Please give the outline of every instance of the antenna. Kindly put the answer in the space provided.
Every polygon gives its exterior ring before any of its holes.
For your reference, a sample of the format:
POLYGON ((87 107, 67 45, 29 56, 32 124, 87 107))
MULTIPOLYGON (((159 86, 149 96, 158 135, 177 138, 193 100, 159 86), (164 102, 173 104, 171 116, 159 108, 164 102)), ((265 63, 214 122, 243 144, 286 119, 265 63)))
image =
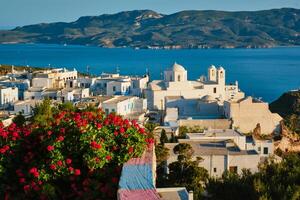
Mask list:
POLYGON ((116 69, 116 73, 119 74, 120 72, 119 66, 117 66, 116 69))
POLYGON ((87 74, 89 75, 90 66, 88 64, 86 67, 87 74))

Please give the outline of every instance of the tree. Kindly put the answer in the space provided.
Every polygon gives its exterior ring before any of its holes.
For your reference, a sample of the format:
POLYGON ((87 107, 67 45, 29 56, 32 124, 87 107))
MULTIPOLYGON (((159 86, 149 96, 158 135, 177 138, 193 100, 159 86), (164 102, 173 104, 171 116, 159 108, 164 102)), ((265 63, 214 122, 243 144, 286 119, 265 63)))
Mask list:
POLYGON ((58 109, 61 111, 66 111, 70 112, 73 111, 73 113, 76 109, 76 107, 70 102, 66 102, 58 105, 58 109))
POLYGON ((162 129, 160 138, 160 142, 163 146, 165 142, 166 144, 168 141, 168 139, 165 129, 162 129))
MULTIPOLYGON (((179 159, 178 161, 174 162, 169 165, 169 173, 168 178, 170 187, 171 186, 179 187, 185 186, 189 192, 191 189, 194 193, 194 199, 200 199, 201 195, 201 194, 204 190, 203 186, 207 181, 208 177, 208 173, 207 170, 202 167, 199 167, 199 162, 195 161, 191 161, 190 159, 179 159)), ((181 154, 179 157, 182 156, 181 154)))
POLYGON ((243 174, 239 175, 235 173, 225 172, 221 179, 215 179, 211 178, 206 185, 206 189, 209 195, 209 199, 242 199, 279 200, 300 199, 300 154, 288 154, 283 157, 283 160, 279 163, 275 162, 272 160, 268 160, 259 167, 259 172, 253 174, 248 170, 243 170, 243 174))
POLYGON ((145 127, 147 131, 150 135, 151 136, 153 136, 155 134, 153 133, 156 127, 160 125, 159 124, 150 122, 149 122, 145 124, 145 127))
POLYGON ((23 116, 22 112, 20 112, 13 118, 13 122, 18 126, 20 127, 24 125, 25 125, 26 121, 25 117, 23 116))
POLYGON ((169 153, 169 149, 164 146, 160 144, 157 144, 155 148, 156 158, 157 168, 156 173, 157 171, 157 182, 156 180, 157 187, 162 187, 166 186, 167 182, 167 175, 165 170, 166 164, 167 166, 166 162, 170 154, 169 153))
POLYGON ((186 143, 181 143, 177 145, 176 145, 173 150, 174 153, 177 154, 178 154, 185 157, 184 159, 191 159, 191 158, 194 153, 194 151, 191 145, 186 143))
POLYGON ((163 163, 163 162, 167 160, 170 155, 169 153, 169 149, 160 144, 158 145, 156 145, 155 150, 156 155, 156 159, 157 165, 159 165, 163 163))
POLYGON ((171 133, 171 137, 169 142, 172 143, 176 143, 177 141, 176 136, 175 138, 174 133, 171 133))
POLYGON ((38 104, 33 110, 33 114, 32 121, 36 124, 44 126, 48 124, 49 124, 49 122, 53 120, 53 115, 56 111, 57 113, 57 109, 53 108, 51 104, 51 100, 49 99, 44 99, 42 103, 38 104))

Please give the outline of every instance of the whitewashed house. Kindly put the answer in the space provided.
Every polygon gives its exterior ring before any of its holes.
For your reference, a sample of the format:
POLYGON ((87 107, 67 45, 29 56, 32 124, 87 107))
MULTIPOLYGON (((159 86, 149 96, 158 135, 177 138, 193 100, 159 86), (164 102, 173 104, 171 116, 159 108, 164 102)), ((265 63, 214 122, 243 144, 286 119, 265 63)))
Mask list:
POLYGON ((208 172, 210 176, 217 177, 221 177, 224 172, 227 171, 235 172, 241 174, 243 169, 248 169, 252 172, 258 172, 258 166, 265 158, 273 155, 273 144, 272 140, 261 140, 259 141, 255 139, 255 143, 251 136, 250 139, 241 133, 232 129, 209 129, 211 130, 206 130, 202 133, 187 133, 187 139, 179 139, 177 143, 166 143, 165 145, 170 151, 170 156, 167 161, 167 165, 178 160, 177 159, 178 155, 173 152, 173 148, 180 143, 186 143, 191 145, 194 151, 192 159, 200 158, 199 166, 204 167, 208 172), (263 151, 258 151, 258 150, 263 147, 263 151))
POLYGON ((138 98, 140 97, 130 96, 115 96, 111 98, 102 102, 99 106, 101 108, 108 114, 108 113, 115 112, 115 113, 123 116, 128 119, 135 119, 140 121, 144 120, 144 115, 147 109, 147 103, 146 99, 138 98))
POLYGON ((11 105, 15 102, 18 101, 18 88, 16 87, 8 87, 1 85, 0 86, 0 106, 2 107, 6 107, 11 105))
POLYGON ((36 106, 37 105, 43 101, 40 100, 26 100, 22 101, 19 101, 15 103, 14 104, 14 111, 16 114, 21 113, 26 116, 27 115, 31 115, 33 114, 33 110, 36 106))

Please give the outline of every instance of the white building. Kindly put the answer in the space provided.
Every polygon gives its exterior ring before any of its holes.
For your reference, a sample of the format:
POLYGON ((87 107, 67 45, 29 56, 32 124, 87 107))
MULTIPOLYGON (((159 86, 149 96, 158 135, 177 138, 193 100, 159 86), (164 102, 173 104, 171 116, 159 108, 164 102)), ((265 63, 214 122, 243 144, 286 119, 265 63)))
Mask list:
POLYGON ((238 84, 236 81, 235 85, 225 85, 225 71, 222 67, 216 68, 215 66, 211 66, 208 70, 208 78, 201 78, 195 81, 189 81, 187 77, 187 72, 184 67, 176 63, 169 69, 165 70, 164 75, 164 80, 157 80, 153 81, 148 85, 148 89, 146 91, 146 95, 148 102, 148 108, 151 110, 165 110, 165 97, 170 96, 181 96, 186 99, 200 99, 204 96, 209 95, 216 99, 220 100, 220 101, 232 99, 239 99, 244 97, 244 93, 239 91, 238 84))
POLYGON ((96 95, 130 95, 142 97, 144 90, 147 88, 147 84, 149 80, 149 79, 148 75, 139 77, 140 76, 122 76, 119 74, 114 74, 102 73, 100 77, 96 78, 96 79, 91 89, 91 92, 96 95))
POLYGON ((64 68, 59 68, 61 69, 44 70, 39 72, 35 72, 34 74, 34 78, 32 80, 32 87, 42 87, 51 89, 52 88, 62 88, 66 87, 66 84, 68 80, 74 80, 78 78, 78 73, 75 69, 71 71, 68 70, 64 68))
POLYGON ((75 88, 55 89, 49 89, 43 88, 33 87, 28 89, 28 90, 24 92, 24 99, 27 100, 41 100, 46 99, 59 100, 63 102, 70 101, 72 102, 81 100, 83 98, 89 97, 89 88, 75 88))
POLYGON ((269 109, 268 103, 266 103, 251 97, 246 98, 235 101, 224 101, 224 113, 227 118, 232 120, 233 124, 232 126, 237 128, 241 131, 245 133, 251 132, 256 128, 257 124, 260 124, 261 130, 261 134, 265 134, 267 135, 273 133, 278 133, 280 130, 280 121, 283 119, 276 113, 272 113, 269 109))
POLYGON ((115 113, 123 116, 129 119, 132 119, 143 120, 143 117, 147 109, 147 103, 146 99, 138 98, 140 97, 130 96, 115 96, 111 98, 102 102, 99 106, 101 108, 108 114, 108 113, 115 112, 115 113))
POLYGON ((4 76, 5 77, 1 77, 0 81, 0 85, 2 85, 8 87, 16 87, 18 88, 19 98, 20 99, 24 99, 24 95, 23 97, 24 91, 25 91, 30 87, 30 83, 29 79, 18 79, 10 77, 4 76))
POLYGON ((88 88, 70 88, 68 89, 67 88, 60 90, 58 93, 58 97, 57 99, 62 101, 63 102, 70 101, 68 102, 80 101, 82 99, 90 96, 90 89, 88 88))
POLYGON ((0 86, 0 106, 2 107, 6 107, 13 104, 14 102, 18 101, 18 88, 16 87, 12 87, 0 86))
POLYGON ((106 95, 110 95, 108 96, 115 95, 129 95, 130 93, 131 84, 131 80, 129 78, 125 78, 117 81, 111 81, 107 83, 106 91, 106 95))
MULTIPOLYGON (((241 133, 231 129, 227 129, 223 130, 219 129, 212 129, 210 130, 206 130, 202 133, 191 133, 187 134, 187 139, 178 139, 179 143, 187 143, 191 145, 194 151, 192 159, 196 160, 197 156, 201 158, 200 167, 204 167, 208 172, 210 176, 219 177, 227 170, 241 174, 243 169, 248 169, 252 172, 258 172, 258 165, 267 157, 273 155, 273 144, 272 140, 259 140, 250 139, 241 133)), ((166 143, 165 145, 170 151, 170 156, 167 161, 167 165, 178 160, 177 159, 178 155, 173 152, 173 149, 178 143, 166 143)))
POLYGON ((37 105, 43 101, 39 100, 26 100, 24 101, 19 101, 15 103, 14 104, 14 111, 16 114, 21 112, 24 116, 29 115, 33 114, 33 110, 36 106, 37 105))

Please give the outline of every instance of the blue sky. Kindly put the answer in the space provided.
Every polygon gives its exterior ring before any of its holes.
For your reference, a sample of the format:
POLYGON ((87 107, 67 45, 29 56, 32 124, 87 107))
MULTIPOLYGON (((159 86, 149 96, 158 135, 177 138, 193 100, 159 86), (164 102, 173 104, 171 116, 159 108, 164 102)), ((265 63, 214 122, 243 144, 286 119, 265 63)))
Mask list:
POLYGON ((232 11, 241 10, 257 10, 287 7, 300 8, 300 0, 0 0, 0 27, 9 27, 44 22, 50 22, 63 21, 67 22, 76 20, 79 16, 94 15, 98 15, 106 13, 115 13, 121 11, 140 9, 151 9, 166 14, 184 10, 194 9, 195 10, 205 10, 209 9, 218 10, 228 10, 232 11))

